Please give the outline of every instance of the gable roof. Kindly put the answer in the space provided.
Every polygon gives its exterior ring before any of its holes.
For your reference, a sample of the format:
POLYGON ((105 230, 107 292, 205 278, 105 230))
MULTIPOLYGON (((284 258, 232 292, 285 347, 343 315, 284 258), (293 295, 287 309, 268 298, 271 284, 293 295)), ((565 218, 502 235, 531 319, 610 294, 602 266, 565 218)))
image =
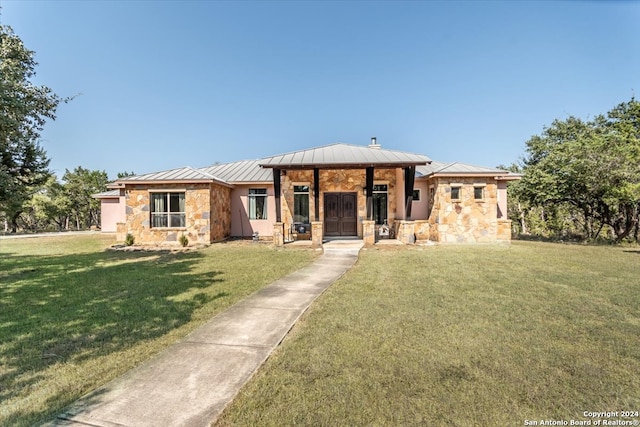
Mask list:
POLYGON ((306 169, 311 168, 347 168, 380 167, 401 167, 425 165, 431 161, 428 157, 418 154, 367 146, 359 146, 341 143, 287 153, 265 158, 259 164, 264 168, 306 169))

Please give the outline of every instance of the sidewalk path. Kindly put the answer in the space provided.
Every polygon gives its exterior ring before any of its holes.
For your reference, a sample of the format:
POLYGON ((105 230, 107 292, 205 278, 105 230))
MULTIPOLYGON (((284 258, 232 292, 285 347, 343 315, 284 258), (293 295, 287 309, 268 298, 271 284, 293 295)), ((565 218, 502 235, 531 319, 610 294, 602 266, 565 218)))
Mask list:
POLYGON ((53 426, 135 427, 148 426, 207 426, 216 420, 226 406, 280 343, 295 323, 314 300, 356 262, 362 241, 334 241, 324 245, 324 254, 310 265, 276 281, 213 318, 209 323, 194 331, 182 341, 168 348, 153 359, 80 399, 55 421, 44 425, 53 426))

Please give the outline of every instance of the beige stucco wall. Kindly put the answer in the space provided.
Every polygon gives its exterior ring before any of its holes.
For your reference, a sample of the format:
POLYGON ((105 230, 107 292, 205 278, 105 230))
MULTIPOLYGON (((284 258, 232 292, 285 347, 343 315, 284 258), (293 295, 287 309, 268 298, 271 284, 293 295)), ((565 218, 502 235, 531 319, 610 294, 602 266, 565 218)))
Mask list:
POLYGON ((436 185, 434 205, 429 219, 430 227, 430 239, 444 243, 461 243, 494 242, 498 241, 497 198, 497 182, 491 178, 438 178, 433 181, 436 185), (474 187, 478 184, 485 184, 484 198, 481 202, 474 199, 474 187), (451 201, 451 184, 461 184, 461 193, 459 201, 451 201))
POLYGON ((185 234, 191 243, 209 243, 227 238, 231 233, 231 188, 216 184, 157 184, 155 185, 137 185, 127 186, 125 190, 126 210, 126 218, 125 233, 130 233, 134 236, 136 244, 178 244, 178 238, 185 234), (150 228, 150 190, 158 191, 185 190, 185 204, 186 226, 177 228, 150 228))

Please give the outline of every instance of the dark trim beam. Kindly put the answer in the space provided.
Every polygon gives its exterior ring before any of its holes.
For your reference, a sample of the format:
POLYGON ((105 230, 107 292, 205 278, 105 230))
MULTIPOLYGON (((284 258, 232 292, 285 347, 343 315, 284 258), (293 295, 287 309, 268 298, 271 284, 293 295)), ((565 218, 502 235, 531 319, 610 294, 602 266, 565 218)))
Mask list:
POLYGON ((404 169, 404 175, 405 187, 404 191, 405 199, 405 219, 410 221, 411 216, 413 196, 413 192, 415 180, 415 176, 416 166, 410 166, 405 168, 404 169))
POLYGON ((319 217, 320 205, 319 207, 320 201, 319 203, 320 197, 320 185, 319 170, 318 168, 314 168, 314 206, 315 206, 314 210, 315 222, 320 221, 319 217))
POLYGON ((373 220, 373 199, 374 167, 367 167, 366 170, 366 214, 367 220, 373 220))
POLYGON ((273 170, 273 178, 275 198, 276 208, 276 222, 281 223, 281 169, 275 168, 273 170))

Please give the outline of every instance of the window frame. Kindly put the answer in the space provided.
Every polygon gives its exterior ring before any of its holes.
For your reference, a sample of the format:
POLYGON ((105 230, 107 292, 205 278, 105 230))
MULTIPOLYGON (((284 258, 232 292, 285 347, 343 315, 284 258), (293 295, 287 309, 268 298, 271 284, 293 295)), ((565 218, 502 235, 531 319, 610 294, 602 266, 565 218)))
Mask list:
POLYGON ((413 196, 412 200, 415 201, 420 202, 421 200, 421 189, 417 188, 418 189, 414 188, 413 191, 413 196), (417 199, 415 196, 417 193, 417 199))
POLYGON ((389 202, 389 197, 388 193, 389 183, 374 183, 372 191, 373 207, 372 212, 375 224, 378 225, 383 225, 386 221, 388 224, 389 202), (384 218, 380 218, 379 217, 380 221, 378 221, 378 215, 376 215, 376 205, 377 207, 376 199, 379 199, 381 195, 384 195, 384 199, 386 203, 385 209, 385 213, 384 218), (376 187, 384 187, 384 190, 376 189, 376 187))
POLYGON ((247 194, 247 213, 249 220, 268 220, 268 193, 267 188, 261 187, 255 187, 253 188, 249 188, 247 194), (261 217, 258 218, 257 213, 258 209, 257 201, 259 197, 263 200, 262 213, 261 217), (253 201, 253 210, 252 207, 252 199, 253 201), (256 191, 260 191, 259 193, 256 191))
POLYGON ((450 186, 451 192, 450 190, 451 201, 458 202, 462 200, 462 185, 460 184, 451 184, 450 186), (457 193, 457 197, 454 197, 454 189, 457 193))
POLYGON ((486 185, 484 184, 474 184, 474 201, 479 202, 483 202, 485 199, 485 191, 486 185), (480 196, 478 199, 477 195, 476 191, 477 191, 480 190, 480 196))
POLYGON ((311 185, 308 183, 294 183, 293 186, 293 198, 294 196, 293 205, 293 210, 292 215, 294 223, 310 224, 310 205, 311 185), (297 196, 306 196, 306 210, 307 208, 306 217, 306 221, 296 221, 296 216, 298 216, 296 206, 297 208, 297 204, 296 200, 297 196), (297 187, 306 187, 306 191, 304 190, 297 190, 297 187))
POLYGON ((153 190, 149 190, 149 226, 153 229, 186 229, 186 190, 182 189, 155 189, 153 190), (166 211, 155 211, 154 195, 156 197, 159 195, 163 196, 166 211), (174 194, 182 195, 182 203, 179 197, 178 199, 178 208, 182 204, 184 209, 185 210, 172 210, 171 197, 174 194), (153 225, 157 223, 156 218, 166 218, 166 225, 153 225), (178 215, 178 224, 174 225, 173 223, 175 219, 178 215))

